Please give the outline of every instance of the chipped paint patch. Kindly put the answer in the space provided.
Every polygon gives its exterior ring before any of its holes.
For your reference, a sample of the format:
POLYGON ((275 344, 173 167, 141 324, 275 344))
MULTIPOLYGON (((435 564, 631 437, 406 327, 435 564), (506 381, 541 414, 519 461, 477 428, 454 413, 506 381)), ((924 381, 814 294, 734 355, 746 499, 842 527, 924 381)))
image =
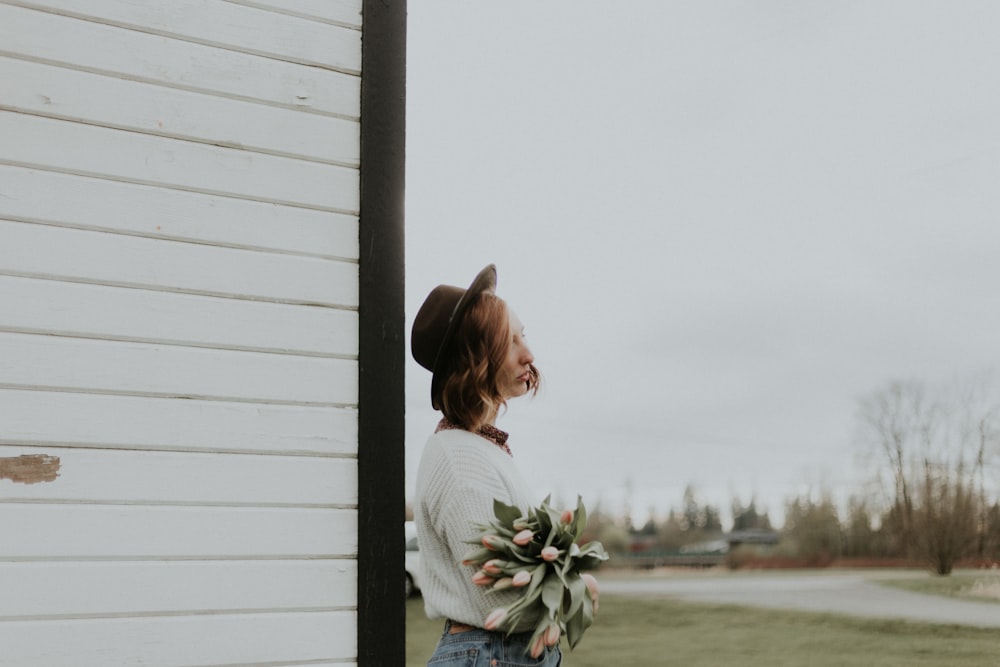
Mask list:
POLYGON ((48 455, 24 455, 15 457, 0 457, 0 480, 8 479, 16 483, 31 484, 42 482, 52 482, 58 477, 61 463, 59 457, 48 455))

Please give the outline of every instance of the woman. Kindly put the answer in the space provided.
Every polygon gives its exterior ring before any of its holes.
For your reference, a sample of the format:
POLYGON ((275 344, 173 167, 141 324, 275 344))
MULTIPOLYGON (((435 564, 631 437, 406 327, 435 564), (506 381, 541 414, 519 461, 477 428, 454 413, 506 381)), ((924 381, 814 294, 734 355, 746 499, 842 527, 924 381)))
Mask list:
POLYGON ((424 449, 417 476, 415 516, 422 561, 422 592, 428 617, 445 619, 445 630, 428 664, 437 667, 458 667, 542 665, 557 667, 562 660, 558 645, 532 659, 528 644, 537 619, 524 618, 513 634, 483 630, 488 613, 516 600, 521 591, 490 592, 472 582, 473 569, 460 563, 473 546, 467 542, 479 534, 475 526, 492 520, 494 499, 526 509, 538 503, 514 465, 506 434, 495 426, 496 417, 509 399, 538 391, 539 375, 520 320, 495 293, 496 269, 490 264, 478 274, 468 289, 442 285, 431 291, 415 318, 411 339, 412 354, 419 364, 432 372, 431 404, 444 415, 424 449))

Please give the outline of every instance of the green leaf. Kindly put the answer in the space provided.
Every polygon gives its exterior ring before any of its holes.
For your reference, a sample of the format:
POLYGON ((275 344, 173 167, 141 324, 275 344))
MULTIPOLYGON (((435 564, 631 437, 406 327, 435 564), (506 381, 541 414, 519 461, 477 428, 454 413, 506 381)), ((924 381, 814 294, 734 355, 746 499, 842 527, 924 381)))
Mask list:
POLYGON ((515 545, 510 550, 510 555, 512 556, 522 563, 533 564, 537 563, 537 558, 532 556, 521 548, 515 545))
POLYGON ((567 588, 571 600, 566 614, 568 618, 575 616, 580 610, 585 600, 590 605, 590 599, 588 590, 585 582, 577 575, 569 580, 567 588))
POLYGON ((544 508, 549 519, 552 525, 556 527, 561 527, 562 525, 560 521, 561 517, 561 512, 551 507, 546 505, 544 508))
POLYGON ((522 517, 522 510, 516 506, 508 505, 496 499, 494 501, 494 514, 501 525, 506 528, 513 525, 514 521, 522 517))
POLYGON ((580 612, 569 617, 566 622, 566 635, 571 650, 574 649, 581 639, 585 629, 583 616, 580 612))
POLYGON ((533 568, 531 581, 526 588, 525 593, 525 597, 532 595, 537 590, 538 590, 544 578, 545 572, 545 564, 543 563, 533 568))
POLYGON ((537 534, 545 535, 544 546, 549 546, 554 538, 553 531, 553 522, 548 512, 542 511, 537 514, 537 518, 539 525, 539 530, 537 534))
POLYGON ((574 519, 574 542, 579 540, 586 529, 588 518, 587 512, 581 496, 578 495, 578 500, 577 507, 574 519))
POLYGON ((541 595, 543 604, 550 610, 550 617, 554 618, 555 613, 561 605, 564 590, 563 583, 557 578, 549 578, 542 586, 542 590, 541 595))

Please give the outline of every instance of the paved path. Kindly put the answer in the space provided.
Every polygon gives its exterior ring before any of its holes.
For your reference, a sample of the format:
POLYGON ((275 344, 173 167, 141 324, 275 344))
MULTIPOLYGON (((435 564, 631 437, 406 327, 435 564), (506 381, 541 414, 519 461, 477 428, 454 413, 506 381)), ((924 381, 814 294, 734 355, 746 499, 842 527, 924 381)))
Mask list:
POLYGON ((863 617, 896 618, 926 622, 1000 628, 1000 603, 969 601, 909 592, 875 583, 876 579, 894 575, 888 574, 861 574, 849 572, 796 573, 787 571, 779 573, 727 573, 696 575, 674 574, 640 576, 620 578, 610 574, 600 579, 602 593, 643 596, 661 596, 701 602, 730 603, 762 607, 839 613, 863 617))

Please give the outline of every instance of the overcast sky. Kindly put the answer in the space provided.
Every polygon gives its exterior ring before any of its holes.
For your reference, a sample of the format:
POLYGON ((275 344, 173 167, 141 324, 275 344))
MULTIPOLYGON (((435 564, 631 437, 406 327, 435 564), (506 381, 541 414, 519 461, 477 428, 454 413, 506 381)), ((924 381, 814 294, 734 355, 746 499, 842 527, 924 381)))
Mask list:
MULTIPOLYGON (((752 497, 779 519, 784 498, 823 486, 842 497, 861 488, 865 473, 856 463, 857 400, 899 378, 941 383, 997 369, 1000 358, 1000 39, 1000 3, 893 1, 598 2, 591 0, 477 2, 421 0, 409 3, 407 123, 407 331, 424 296, 438 283, 466 286, 484 264, 498 264, 498 291, 522 318, 546 386, 537 398, 516 400, 497 424, 510 432, 514 456, 537 491, 618 510, 627 500, 638 515, 678 507, 686 484, 725 512, 733 496, 752 497)), ((411 497, 421 447, 438 419, 429 406, 430 375, 409 358, 407 385, 407 498, 411 497)))

